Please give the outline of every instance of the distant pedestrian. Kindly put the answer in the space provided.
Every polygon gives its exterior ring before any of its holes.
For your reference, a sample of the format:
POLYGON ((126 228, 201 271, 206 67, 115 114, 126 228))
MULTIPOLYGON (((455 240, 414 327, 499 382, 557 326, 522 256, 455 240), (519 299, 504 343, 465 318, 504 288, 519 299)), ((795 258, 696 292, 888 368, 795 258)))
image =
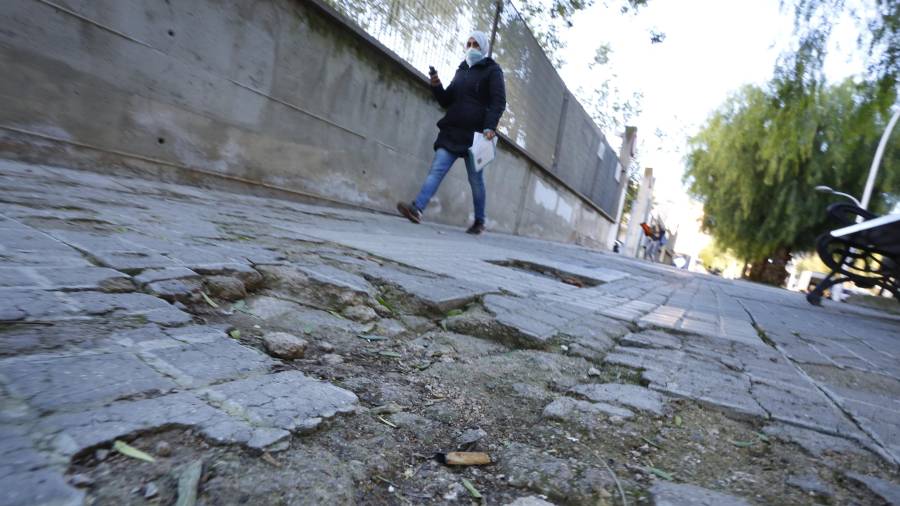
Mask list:
POLYGON ((656 261, 665 237, 665 229, 660 226, 654 226, 649 237, 650 241, 645 250, 645 257, 652 261, 656 261))
MULTIPOLYGON (((657 238, 658 247, 657 256, 659 256, 666 245, 668 241, 667 236, 667 232, 664 226, 660 226, 659 231, 657 238)), ((658 258, 655 260, 659 260, 658 258)))
POLYGON ((435 153, 430 170, 416 199, 409 204, 402 202, 396 205, 400 213, 414 223, 420 223, 423 212, 456 159, 462 157, 465 162, 474 205, 474 222, 466 233, 479 234, 485 230, 486 193, 482 171, 476 171, 467 154, 468 148, 472 146, 474 133, 483 133, 488 140, 494 139, 497 126, 506 106, 505 85, 502 71, 499 65, 489 57, 489 42, 485 32, 473 31, 465 44, 465 60, 460 64, 450 84, 445 90, 436 72, 431 73, 432 93, 439 104, 448 111, 437 123, 440 131, 434 144, 435 153))

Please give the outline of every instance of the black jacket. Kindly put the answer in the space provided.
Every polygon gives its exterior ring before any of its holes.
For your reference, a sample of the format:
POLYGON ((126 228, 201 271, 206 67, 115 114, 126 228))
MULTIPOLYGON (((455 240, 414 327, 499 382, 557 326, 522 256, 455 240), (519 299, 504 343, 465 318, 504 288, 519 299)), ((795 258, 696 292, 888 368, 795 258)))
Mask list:
POLYGON ((484 58, 471 67, 464 61, 460 64, 452 81, 445 90, 442 86, 432 87, 433 95, 442 107, 447 109, 446 114, 436 123, 440 130, 433 149, 443 148, 460 156, 465 156, 467 150, 472 144, 474 132, 482 132, 486 129, 496 130, 500 118, 506 107, 505 85, 502 71, 499 65, 490 58, 484 58))

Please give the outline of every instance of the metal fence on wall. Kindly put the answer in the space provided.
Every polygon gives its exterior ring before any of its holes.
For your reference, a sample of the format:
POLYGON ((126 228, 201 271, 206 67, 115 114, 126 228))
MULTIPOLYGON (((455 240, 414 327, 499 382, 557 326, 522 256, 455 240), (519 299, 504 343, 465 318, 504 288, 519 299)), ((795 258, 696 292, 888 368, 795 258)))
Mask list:
POLYGON ((425 75, 432 64, 447 81, 463 58, 463 43, 473 29, 494 34, 493 58, 503 67, 506 80, 508 105, 498 129, 548 171, 585 196, 611 216, 615 216, 620 183, 618 161, 615 153, 591 118, 572 96, 521 16, 509 0, 325 0, 381 43, 425 75))

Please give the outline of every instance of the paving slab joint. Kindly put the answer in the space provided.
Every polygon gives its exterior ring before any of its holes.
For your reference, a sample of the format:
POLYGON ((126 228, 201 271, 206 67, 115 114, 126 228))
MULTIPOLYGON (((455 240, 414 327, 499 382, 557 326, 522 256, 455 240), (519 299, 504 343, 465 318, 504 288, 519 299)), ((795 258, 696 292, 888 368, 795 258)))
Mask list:
POLYGON ((749 378, 749 384, 750 384, 748 393, 753 399, 760 408, 765 412, 767 420, 773 420, 773 416, 770 410, 766 409, 758 399, 754 392, 754 387, 756 383, 752 378, 749 378))
POLYGON ((895 469, 900 468, 900 457, 893 455, 878 435, 869 430, 850 412, 841 405, 836 395, 824 385, 810 376, 805 370, 796 363, 782 347, 769 339, 757 322, 752 313, 739 299, 738 302, 747 313, 761 337, 766 336, 764 340, 781 354, 784 360, 792 365, 797 373, 826 396, 833 406, 839 411, 859 430, 870 438, 870 442, 859 441, 869 447, 895 469))
POLYGON ((754 321, 752 324, 753 327, 762 341, 769 346, 773 348, 777 348, 776 343, 770 338, 768 336, 764 330, 754 321))
POLYGON ((564 334, 557 332, 547 338, 540 338, 530 335, 514 326, 500 321, 497 314, 489 310, 483 303, 469 304, 463 313, 440 320, 439 324, 443 329, 462 334, 498 342, 515 349, 528 349, 559 352, 561 344, 565 342, 564 334))

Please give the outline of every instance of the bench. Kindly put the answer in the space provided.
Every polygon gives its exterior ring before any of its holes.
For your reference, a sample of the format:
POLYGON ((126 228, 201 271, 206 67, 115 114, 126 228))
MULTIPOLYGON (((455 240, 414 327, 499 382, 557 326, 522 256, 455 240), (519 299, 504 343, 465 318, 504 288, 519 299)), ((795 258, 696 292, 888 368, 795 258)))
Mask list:
POLYGON ((829 206, 827 210, 829 215, 841 223, 842 227, 821 235, 817 239, 816 249, 821 259, 831 271, 806 297, 811 304, 820 305, 825 290, 838 283, 850 281, 862 288, 872 288, 879 287, 890 291, 896 300, 900 301, 900 232, 900 214, 891 214, 878 216, 853 204, 845 203, 837 203, 829 206))

